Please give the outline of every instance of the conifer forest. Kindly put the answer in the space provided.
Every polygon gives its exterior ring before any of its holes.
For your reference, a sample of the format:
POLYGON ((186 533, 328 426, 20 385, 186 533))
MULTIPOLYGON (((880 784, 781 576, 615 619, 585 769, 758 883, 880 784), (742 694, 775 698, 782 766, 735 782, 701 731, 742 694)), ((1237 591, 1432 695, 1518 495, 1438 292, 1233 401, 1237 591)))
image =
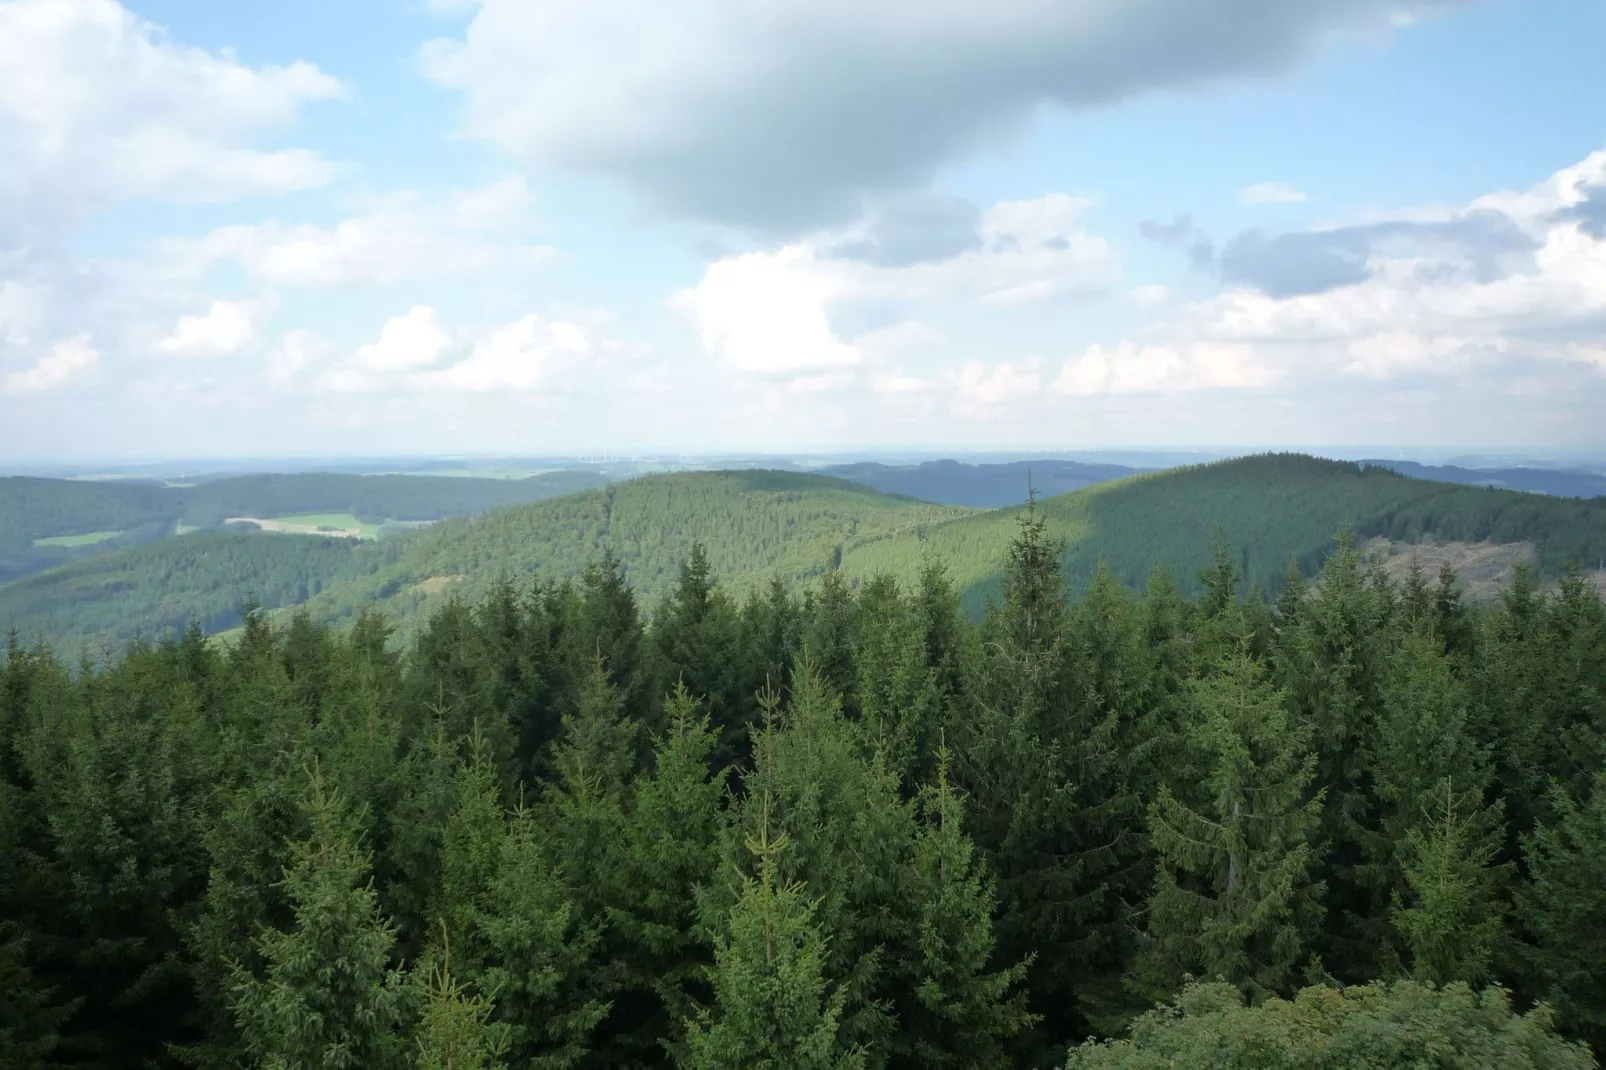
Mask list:
POLYGON ((0 694, 0 1067, 730 1067, 1589 1066, 1606 1037, 1606 606, 1577 573, 1547 587, 1523 569, 1491 605, 1463 604, 1453 571, 1393 583, 1346 541, 1310 583, 1293 577, 1270 602, 1246 591, 1225 543, 1189 598, 1163 569, 1134 595, 1105 569, 1072 592, 1039 512, 1025 511, 1008 551, 1000 597, 973 623, 936 557, 908 584, 828 573, 814 586, 728 596, 695 546, 671 590, 644 608, 606 552, 573 583, 494 584, 479 602, 448 601, 400 651, 377 612, 345 629, 252 613, 233 644, 208 643, 199 627, 102 664, 69 664, 11 637, 0 694))

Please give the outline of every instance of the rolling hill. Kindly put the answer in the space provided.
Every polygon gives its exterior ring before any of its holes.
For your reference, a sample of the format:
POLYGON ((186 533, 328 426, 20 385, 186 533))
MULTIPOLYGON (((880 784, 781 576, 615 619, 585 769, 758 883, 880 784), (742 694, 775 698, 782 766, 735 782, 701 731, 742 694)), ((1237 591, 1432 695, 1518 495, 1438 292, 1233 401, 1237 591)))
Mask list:
POLYGON ((886 493, 899 494, 934 503, 982 508, 1001 508, 1021 503, 1031 486, 1041 498, 1055 496, 1146 470, 1125 465, 1054 460, 1037 460, 979 464, 964 463, 953 460, 940 460, 913 465, 899 466, 874 463, 847 464, 821 469, 822 473, 864 484, 886 493))
MULTIPOLYGON (((230 627, 247 594, 268 608, 302 605, 319 619, 346 620, 368 604, 382 608, 406 635, 451 591, 473 599, 500 575, 570 578, 611 548, 647 608, 672 584, 693 542, 703 542, 723 583, 739 595, 777 578, 796 585, 837 566, 853 581, 883 572, 911 580, 928 555, 943 559, 973 610, 997 591, 998 571, 1021 509, 979 511, 887 495, 843 479, 785 472, 735 471, 656 475, 544 501, 450 520, 392 538, 366 542, 204 532, 102 555, 0 587, 0 626, 44 633, 68 644, 118 639, 179 625, 193 613, 212 629, 230 627)), ((1141 585, 1156 565, 1167 566, 1184 590, 1193 590, 1218 535, 1232 548, 1250 590, 1274 592, 1291 559, 1308 575, 1318 569, 1341 528, 1398 545, 1426 541, 1521 546, 1503 560, 1529 559, 1553 576, 1571 560, 1595 567, 1606 559, 1606 500, 1576 500, 1411 479, 1387 469, 1293 455, 1263 455, 1127 477, 1038 502, 1051 535, 1064 542, 1067 581, 1083 586, 1102 560, 1127 584, 1141 585)))
POLYGON ((558 496, 605 485, 605 476, 589 471, 557 471, 515 480, 399 475, 364 476, 327 473, 231 476, 190 486, 170 486, 154 481, 96 481, 16 477, 0 478, 0 581, 36 572, 74 558, 147 543, 185 530, 217 528, 233 517, 273 517, 346 513, 365 523, 430 521, 558 496))

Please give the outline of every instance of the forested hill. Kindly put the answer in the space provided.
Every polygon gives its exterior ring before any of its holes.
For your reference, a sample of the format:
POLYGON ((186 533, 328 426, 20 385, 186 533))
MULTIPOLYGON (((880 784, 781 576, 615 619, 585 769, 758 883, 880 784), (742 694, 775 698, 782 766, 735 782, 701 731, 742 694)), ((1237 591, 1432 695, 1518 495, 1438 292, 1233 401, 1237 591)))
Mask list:
MULTIPOLYGON (((1065 543, 1063 566, 1072 587, 1085 586, 1102 560, 1128 586, 1141 586, 1155 567, 1164 565, 1185 590, 1196 591, 1216 538, 1224 540, 1234 554, 1246 588, 1270 595, 1279 587, 1291 560, 1310 576, 1333 549, 1333 536, 1342 529, 1411 543, 1422 539, 1531 544, 1540 570, 1554 577, 1571 561, 1593 569, 1606 555, 1606 500, 1558 499, 1511 491, 1415 480, 1386 469, 1291 454, 1265 454, 1129 477, 1037 503, 1051 536, 1065 543)), ((919 554, 927 551, 947 561, 973 609, 993 590, 1019 509, 1006 509, 975 515, 928 531, 923 544, 911 539, 868 545, 845 557, 843 568, 860 577, 886 572, 912 579, 919 554)))
POLYGON ((517 480, 506 480, 400 475, 365 476, 323 473, 235 476, 191 486, 169 486, 154 482, 105 482, 17 477, 0 478, 0 580, 14 578, 82 555, 136 545, 169 536, 182 529, 214 528, 233 517, 273 518, 303 514, 348 514, 363 522, 427 521, 543 499, 601 486, 606 478, 588 471, 556 471, 517 480))
POLYGON ((953 460, 940 460, 905 466, 865 463, 834 466, 821 471, 892 494, 899 494, 934 503, 984 508, 999 508, 1020 504, 1032 487, 1040 497, 1054 496, 1134 474, 1144 470, 1120 464, 1098 464, 1059 460, 1034 460, 972 465, 953 460))
MULTIPOLYGON (((385 611, 405 638, 450 593, 476 599, 500 576, 571 580, 609 549, 621 562, 626 580, 650 610, 696 542, 705 545, 714 573, 739 598, 777 579, 794 586, 835 568, 857 583, 882 573, 910 582, 928 557, 941 558, 973 613, 994 593, 1021 507, 984 512, 890 496, 841 479, 781 472, 743 471, 658 475, 473 517, 452 519, 394 538, 358 544, 329 540, 199 533, 82 561, 0 587, 0 624, 76 645, 171 630, 194 614, 211 630, 232 627, 247 596, 270 609, 304 603, 316 619, 344 622, 371 605, 385 611)), ((1409 479, 1388 470, 1294 455, 1264 455, 1131 477, 1037 503, 1049 537, 1064 542, 1062 565, 1072 589, 1085 587, 1101 560, 1129 587, 1141 587, 1156 566, 1165 566, 1183 590, 1194 592, 1218 536, 1229 546, 1249 592, 1275 593, 1291 560, 1310 576, 1330 553, 1341 528, 1406 542, 1426 539, 1529 544, 1539 569, 1554 578, 1570 560, 1594 566, 1606 555, 1606 501, 1571 500, 1409 479)))

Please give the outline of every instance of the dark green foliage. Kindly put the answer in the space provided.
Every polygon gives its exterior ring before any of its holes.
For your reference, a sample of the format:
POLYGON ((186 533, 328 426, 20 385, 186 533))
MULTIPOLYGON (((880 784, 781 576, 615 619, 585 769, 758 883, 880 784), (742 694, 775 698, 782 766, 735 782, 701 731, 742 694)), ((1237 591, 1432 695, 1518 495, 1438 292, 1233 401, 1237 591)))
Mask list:
POLYGON ((1554 819, 1538 827, 1524 842, 1526 863, 1534 881, 1523 900, 1536 941, 1530 957, 1539 992, 1562 1012, 1564 1021, 1599 1050, 1606 1051, 1606 773, 1597 775, 1588 801, 1576 801, 1561 789, 1553 794, 1554 819))
MULTIPOLYGON (((1529 1007, 1546 1000, 1562 1036, 1603 1041, 1606 830, 1606 609, 1584 576, 1519 572, 1496 604, 1463 603, 1451 574, 1392 583, 1345 540, 1311 583, 1296 569, 1270 606, 1232 532, 1130 590, 1123 549, 1083 569, 1063 501, 1011 514, 994 606, 976 623, 962 612, 963 571, 919 550, 882 571, 854 569, 924 508, 830 481, 759 473, 663 477, 533 508, 557 525, 526 531, 530 510, 461 523, 456 545, 418 534, 341 552, 380 555, 380 573, 428 545, 418 578, 470 575, 386 600, 410 615, 396 628, 371 607, 280 614, 247 608, 226 643, 208 643, 203 623, 83 661, 11 637, 0 662, 0 1065, 616 1067, 814 1065, 878 1068, 1052 1066, 1086 1038, 1137 1028, 1138 1044, 1077 1053, 1121 1065, 1343 1065, 1343 1059, 1414 1065, 1578 1065, 1529 1007), (485 561, 540 550, 503 574, 472 579, 485 561), (1302 980, 1349 983, 1282 1001, 1302 980), (1182 1005, 1140 1018, 1156 999, 1182 1005)), ((1398 477, 1275 459, 1202 470, 1240 504, 1282 495, 1298 508, 1328 509, 1303 479, 1354 505, 1398 477)), ((1098 490, 1102 508, 1141 509, 1158 477, 1098 490)))
POLYGON ((1310 729, 1289 717, 1283 695, 1269 685, 1247 649, 1240 649, 1194 686, 1187 717, 1186 742, 1204 776, 1200 783, 1163 786, 1150 811, 1150 835, 1159 863, 1148 923, 1151 942, 1142 955, 1143 972, 1157 992, 1173 991, 1187 975, 1229 982, 1255 1000, 1290 992, 1319 924, 1321 885, 1313 875, 1321 799, 1312 786, 1315 761, 1310 729))
POLYGON ((1440 990, 1410 981, 1341 989, 1322 986, 1305 988, 1293 1002, 1276 999, 1247 1008, 1233 986, 1208 983, 1188 988, 1174 1003, 1149 1013, 1132 1025, 1131 1038, 1078 1048, 1066 1065, 1067 1070, 1345 1070, 1356 1067, 1397 1068, 1401 1070, 1499 1067, 1514 1070, 1584 1070, 1596 1064, 1586 1049, 1560 1041, 1550 1031, 1550 1016, 1541 1010, 1520 1016, 1513 1013, 1507 995, 1495 987, 1478 992, 1461 983, 1440 990))

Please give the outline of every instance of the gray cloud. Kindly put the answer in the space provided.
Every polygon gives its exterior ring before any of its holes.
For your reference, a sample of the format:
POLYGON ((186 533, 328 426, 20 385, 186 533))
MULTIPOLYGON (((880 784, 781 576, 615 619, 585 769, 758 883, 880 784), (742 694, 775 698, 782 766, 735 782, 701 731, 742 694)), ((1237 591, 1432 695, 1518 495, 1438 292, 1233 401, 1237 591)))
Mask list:
POLYGON ((1428 261, 1427 270, 1464 276, 1475 282, 1488 282, 1531 267, 1535 240, 1507 216, 1497 212, 1475 212, 1446 221, 1424 222, 1398 221, 1317 231, 1293 232, 1269 236, 1260 230, 1245 231, 1222 248, 1216 264, 1226 282, 1251 284, 1274 298, 1321 292, 1363 281, 1370 275, 1369 260, 1376 255, 1418 257, 1428 261))
MULTIPOLYGON (((1318 293, 1366 280, 1373 256, 1414 257, 1425 261, 1422 270, 1487 282, 1532 268, 1535 240, 1506 214, 1481 210, 1439 222, 1396 221, 1320 230, 1270 234, 1258 228, 1242 232, 1218 249, 1186 213, 1167 223, 1144 221, 1139 229, 1144 238, 1184 250, 1196 268, 1216 271, 1228 283, 1250 285, 1276 298, 1318 293)), ((1606 224, 1606 211, 1587 203, 1574 211, 1587 227, 1606 224)))
POLYGON ((1596 239, 1606 239, 1606 184, 1589 187, 1589 195, 1584 201, 1563 213, 1563 218, 1579 221, 1582 232, 1596 239))
POLYGON ((982 247, 978 228, 981 213, 974 204, 964 199, 929 193, 917 193, 908 196, 881 200, 868 208, 865 223, 858 235, 829 249, 829 255, 864 261, 885 267, 904 267, 915 263, 949 258, 982 247))
POLYGON ((1039 106, 1097 107, 1158 89, 1285 71, 1345 32, 1386 32, 1400 14, 1420 14, 1455 5, 1457 0, 1019 0, 863 3, 859 0, 792 0, 760 5, 718 0, 687 10, 655 0, 596 0, 582 5, 533 5, 520 0, 483 0, 462 39, 431 43, 423 57, 430 76, 465 95, 465 130, 532 164, 610 176, 639 191, 663 211, 782 233, 852 219, 866 193, 923 186, 939 166, 1026 129, 1039 106))
POLYGON ((1149 221, 1141 221, 1138 228, 1142 236, 1157 243, 1184 249, 1195 266, 1202 269, 1211 269, 1215 263, 1215 250, 1213 242, 1202 230, 1195 225, 1191 215, 1185 213, 1177 216, 1171 223, 1165 224, 1149 221))

